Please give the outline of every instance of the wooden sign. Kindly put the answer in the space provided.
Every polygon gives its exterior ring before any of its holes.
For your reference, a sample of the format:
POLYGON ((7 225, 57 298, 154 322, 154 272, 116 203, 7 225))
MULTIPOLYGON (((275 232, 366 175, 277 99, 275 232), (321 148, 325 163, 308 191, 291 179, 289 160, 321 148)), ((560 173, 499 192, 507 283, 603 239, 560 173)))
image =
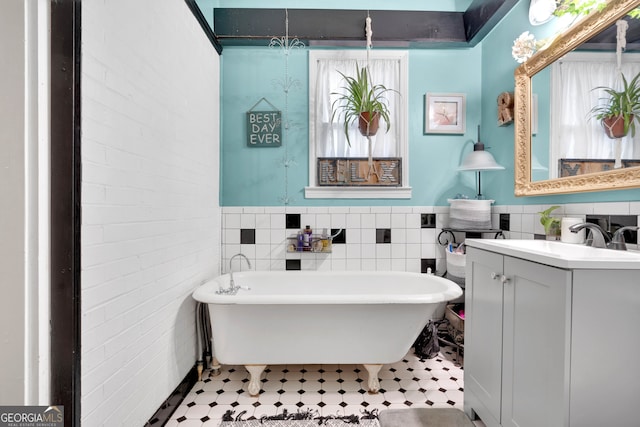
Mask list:
POLYGON ((401 186, 401 158, 374 158, 370 166, 367 158, 317 158, 318 186, 401 186))
POLYGON ((247 145, 250 147, 278 147, 282 145, 282 118, 281 111, 277 110, 271 103, 264 98, 262 98, 246 113, 247 139, 247 145), (257 105, 263 101, 270 105, 274 109, 267 111, 254 111, 257 105))
MULTIPOLYGON (((615 160, 613 159, 559 159, 559 165, 560 177, 565 177, 574 176, 592 173, 598 173, 616 169, 614 168, 615 160)), ((640 160, 630 159, 623 159, 621 162, 623 168, 634 167, 640 166, 640 160)))

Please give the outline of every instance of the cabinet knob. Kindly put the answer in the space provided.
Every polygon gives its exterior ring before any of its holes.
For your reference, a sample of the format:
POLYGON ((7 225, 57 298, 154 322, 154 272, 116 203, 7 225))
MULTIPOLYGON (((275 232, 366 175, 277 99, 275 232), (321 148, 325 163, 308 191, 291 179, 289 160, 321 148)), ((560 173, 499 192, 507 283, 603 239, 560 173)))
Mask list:
POLYGON ((491 279, 494 280, 498 279, 500 276, 499 274, 495 272, 491 272, 490 275, 491 279))
POLYGON ((510 280, 511 279, 504 275, 501 275, 500 280, 502 284, 505 284, 509 282, 510 280))

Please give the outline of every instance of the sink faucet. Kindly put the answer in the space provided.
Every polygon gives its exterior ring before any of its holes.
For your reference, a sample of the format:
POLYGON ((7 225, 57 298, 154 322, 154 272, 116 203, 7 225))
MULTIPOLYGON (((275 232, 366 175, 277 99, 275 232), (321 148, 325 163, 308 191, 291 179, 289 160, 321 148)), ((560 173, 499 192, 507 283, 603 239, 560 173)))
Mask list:
POLYGON ((611 241, 608 245, 609 248, 616 250, 627 250, 626 243, 624 237, 624 231, 629 230, 637 230, 640 228, 637 226, 625 226, 616 230, 613 236, 611 241))
MULTIPOLYGON (((245 259, 247 263, 249 268, 251 268, 251 264, 247 256, 241 253, 239 253, 232 256, 229 262, 229 270, 230 278, 229 287, 226 289, 221 288, 215 293, 220 294, 235 295, 242 286, 236 286, 234 282, 233 274, 232 261, 237 257, 241 257, 245 259)), ((250 288, 245 288, 248 289, 250 288)))
POLYGON ((574 233, 576 233, 584 228, 588 228, 591 232, 592 237, 592 241, 587 243, 587 245, 597 248, 605 248, 609 247, 611 240, 609 233, 602 229, 599 225, 594 223, 584 222, 585 223, 576 224, 569 227, 569 230, 574 233))

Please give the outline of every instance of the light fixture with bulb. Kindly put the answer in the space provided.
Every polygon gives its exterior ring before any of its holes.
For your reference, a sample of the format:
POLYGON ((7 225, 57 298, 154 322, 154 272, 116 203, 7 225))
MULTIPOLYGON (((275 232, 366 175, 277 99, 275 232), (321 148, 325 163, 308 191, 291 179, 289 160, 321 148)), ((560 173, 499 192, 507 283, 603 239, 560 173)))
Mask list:
POLYGON ((480 140, 480 125, 478 125, 478 138, 476 144, 475 142, 473 151, 465 156, 458 170, 463 171, 476 171, 476 180, 477 192, 476 199, 480 200, 484 199, 481 187, 481 171, 500 170, 504 170, 505 168, 496 162, 493 156, 487 151, 485 151, 485 146, 480 140))

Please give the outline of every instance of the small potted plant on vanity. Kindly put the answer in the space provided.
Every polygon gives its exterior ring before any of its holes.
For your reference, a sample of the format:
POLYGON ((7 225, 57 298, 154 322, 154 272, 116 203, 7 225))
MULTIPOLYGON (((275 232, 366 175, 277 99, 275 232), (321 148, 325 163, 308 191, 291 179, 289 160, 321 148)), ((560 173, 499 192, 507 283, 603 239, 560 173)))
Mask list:
POLYGON ((600 120, 607 136, 613 139, 621 138, 625 136, 630 132, 633 137, 635 134, 635 124, 636 120, 640 120, 640 72, 629 83, 622 73, 623 88, 619 91, 609 87, 597 87, 593 90, 602 89, 610 96, 607 98, 601 98, 604 102, 597 105, 591 109, 590 113, 593 118, 600 120))
POLYGON ((335 120, 337 116, 344 116, 344 133, 350 146, 349 127, 357 120, 359 124, 359 129, 361 134, 368 137, 376 134, 379 128, 379 120, 383 119, 386 125, 387 133, 390 128, 390 112, 386 96, 387 92, 398 92, 379 84, 371 84, 368 67, 360 68, 356 65, 356 77, 348 76, 340 72, 346 82, 342 92, 333 92, 332 95, 339 95, 332 104, 332 110, 331 123, 335 120))
POLYGON ((558 217, 552 217, 551 212, 560 206, 554 205, 543 211, 539 212, 540 216, 540 222, 543 226, 545 231, 546 240, 559 240, 561 233, 561 219, 558 217))

